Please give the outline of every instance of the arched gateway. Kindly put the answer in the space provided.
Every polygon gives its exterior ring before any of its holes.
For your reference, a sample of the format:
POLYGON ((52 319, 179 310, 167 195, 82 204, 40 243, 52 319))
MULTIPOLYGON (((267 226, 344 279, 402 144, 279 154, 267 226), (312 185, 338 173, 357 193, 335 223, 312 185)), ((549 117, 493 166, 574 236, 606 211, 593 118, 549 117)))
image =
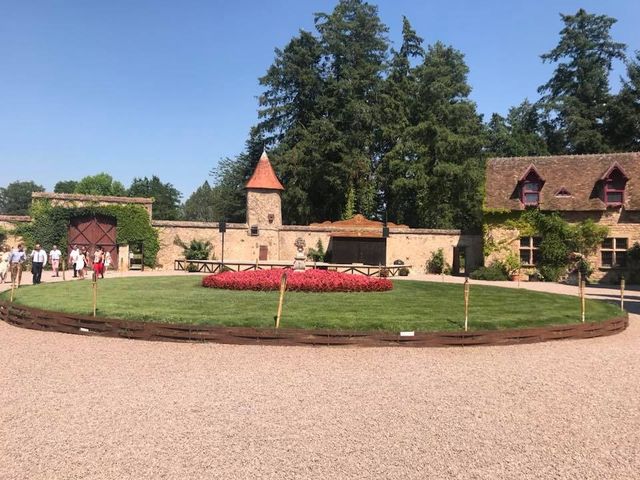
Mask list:
POLYGON ((68 244, 69 252, 74 244, 81 248, 85 246, 90 255, 92 255, 97 246, 102 246, 105 252, 110 252, 112 259, 112 265, 118 266, 116 235, 116 219, 105 215, 96 214, 88 216, 73 217, 70 222, 68 233, 68 244))

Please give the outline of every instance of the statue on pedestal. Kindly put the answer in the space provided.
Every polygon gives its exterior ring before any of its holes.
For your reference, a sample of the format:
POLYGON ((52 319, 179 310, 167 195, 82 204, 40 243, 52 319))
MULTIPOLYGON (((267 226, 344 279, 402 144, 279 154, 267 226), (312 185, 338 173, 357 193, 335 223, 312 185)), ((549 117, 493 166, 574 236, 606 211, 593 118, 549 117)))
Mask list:
POLYGON ((306 255, 304 254, 304 250, 306 243, 302 237, 298 237, 294 243, 296 247, 297 251, 294 262, 293 267, 293 271, 304 271, 305 269, 306 255))

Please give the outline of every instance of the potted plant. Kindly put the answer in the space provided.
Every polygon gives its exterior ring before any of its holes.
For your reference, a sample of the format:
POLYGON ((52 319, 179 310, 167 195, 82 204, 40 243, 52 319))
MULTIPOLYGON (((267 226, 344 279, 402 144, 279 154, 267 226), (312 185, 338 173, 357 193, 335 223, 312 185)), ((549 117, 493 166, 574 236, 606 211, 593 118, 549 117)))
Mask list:
POLYGON ((504 264, 507 270, 508 275, 512 281, 517 281, 520 277, 520 273, 521 265, 520 258, 512 252, 504 259, 504 264))

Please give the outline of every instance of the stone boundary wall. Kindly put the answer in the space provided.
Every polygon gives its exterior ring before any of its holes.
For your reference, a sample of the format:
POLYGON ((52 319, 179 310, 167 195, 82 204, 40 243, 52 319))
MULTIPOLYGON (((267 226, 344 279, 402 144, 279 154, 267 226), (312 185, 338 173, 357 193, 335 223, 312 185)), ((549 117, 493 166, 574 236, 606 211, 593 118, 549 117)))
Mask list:
POLYGON ((280 329, 205 326, 199 325, 155 323, 106 319, 34 309, 7 302, 0 302, 0 319, 11 325, 29 329, 96 336, 159 341, 200 342, 246 345, 307 346, 344 346, 377 347, 385 346, 432 347, 523 344, 555 340, 591 338, 616 334, 626 329, 629 323, 628 316, 618 317, 597 323, 586 323, 540 327, 536 328, 488 331, 415 333, 413 337, 393 333, 326 330, 280 329))
MULTIPOLYGON (((306 249, 315 248, 319 239, 326 250, 328 248, 332 233, 346 230, 334 227, 285 225, 279 228, 260 227, 258 236, 251 235, 249 224, 227 223, 227 230, 225 234, 225 260, 254 261, 259 258, 260 247, 267 248, 268 255, 266 261, 293 261, 296 253, 294 242, 299 236, 306 241, 306 249)), ((423 271, 427 262, 433 253, 442 247, 447 263, 453 265, 453 247, 465 247, 467 251, 467 267, 472 270, 482 265, 482 238, 478 235, 464 235, 458 230, 390 228, 390 235, 387 241, 387 264, 392 264, 396 259, 412 265, 415 271, 423 271)), ((161 270, 171 270, 175 259, 183 258, 183 249, 174 243, 177 236, 187 245, 191 240, 208 241, 213 244, 213 251, 216 259, 221 259, 222 237, 218 230, 218 222, 154 221, 151 224, 159 230, 160 249, 157 262, 161 270)), ((366 228, 362 231, 373 231, 381 233, 380 229, 366 228)))

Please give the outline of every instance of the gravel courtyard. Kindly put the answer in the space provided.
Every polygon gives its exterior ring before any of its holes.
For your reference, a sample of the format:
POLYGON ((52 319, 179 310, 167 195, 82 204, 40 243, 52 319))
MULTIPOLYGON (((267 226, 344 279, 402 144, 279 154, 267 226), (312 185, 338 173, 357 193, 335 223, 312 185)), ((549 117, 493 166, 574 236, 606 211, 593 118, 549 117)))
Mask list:
POLYGON ((0 479, 138 479, 263 478, 284 479, 383 478, 394 479, 454 478, 503 479, 523 478, 638 479, 640 463, 640 319, 633 314, 629 330, 612 337, 521 346, 435 349, 386 348, 382 349, 266 347, 157 343, 26 331, 0 322, 0 479))

